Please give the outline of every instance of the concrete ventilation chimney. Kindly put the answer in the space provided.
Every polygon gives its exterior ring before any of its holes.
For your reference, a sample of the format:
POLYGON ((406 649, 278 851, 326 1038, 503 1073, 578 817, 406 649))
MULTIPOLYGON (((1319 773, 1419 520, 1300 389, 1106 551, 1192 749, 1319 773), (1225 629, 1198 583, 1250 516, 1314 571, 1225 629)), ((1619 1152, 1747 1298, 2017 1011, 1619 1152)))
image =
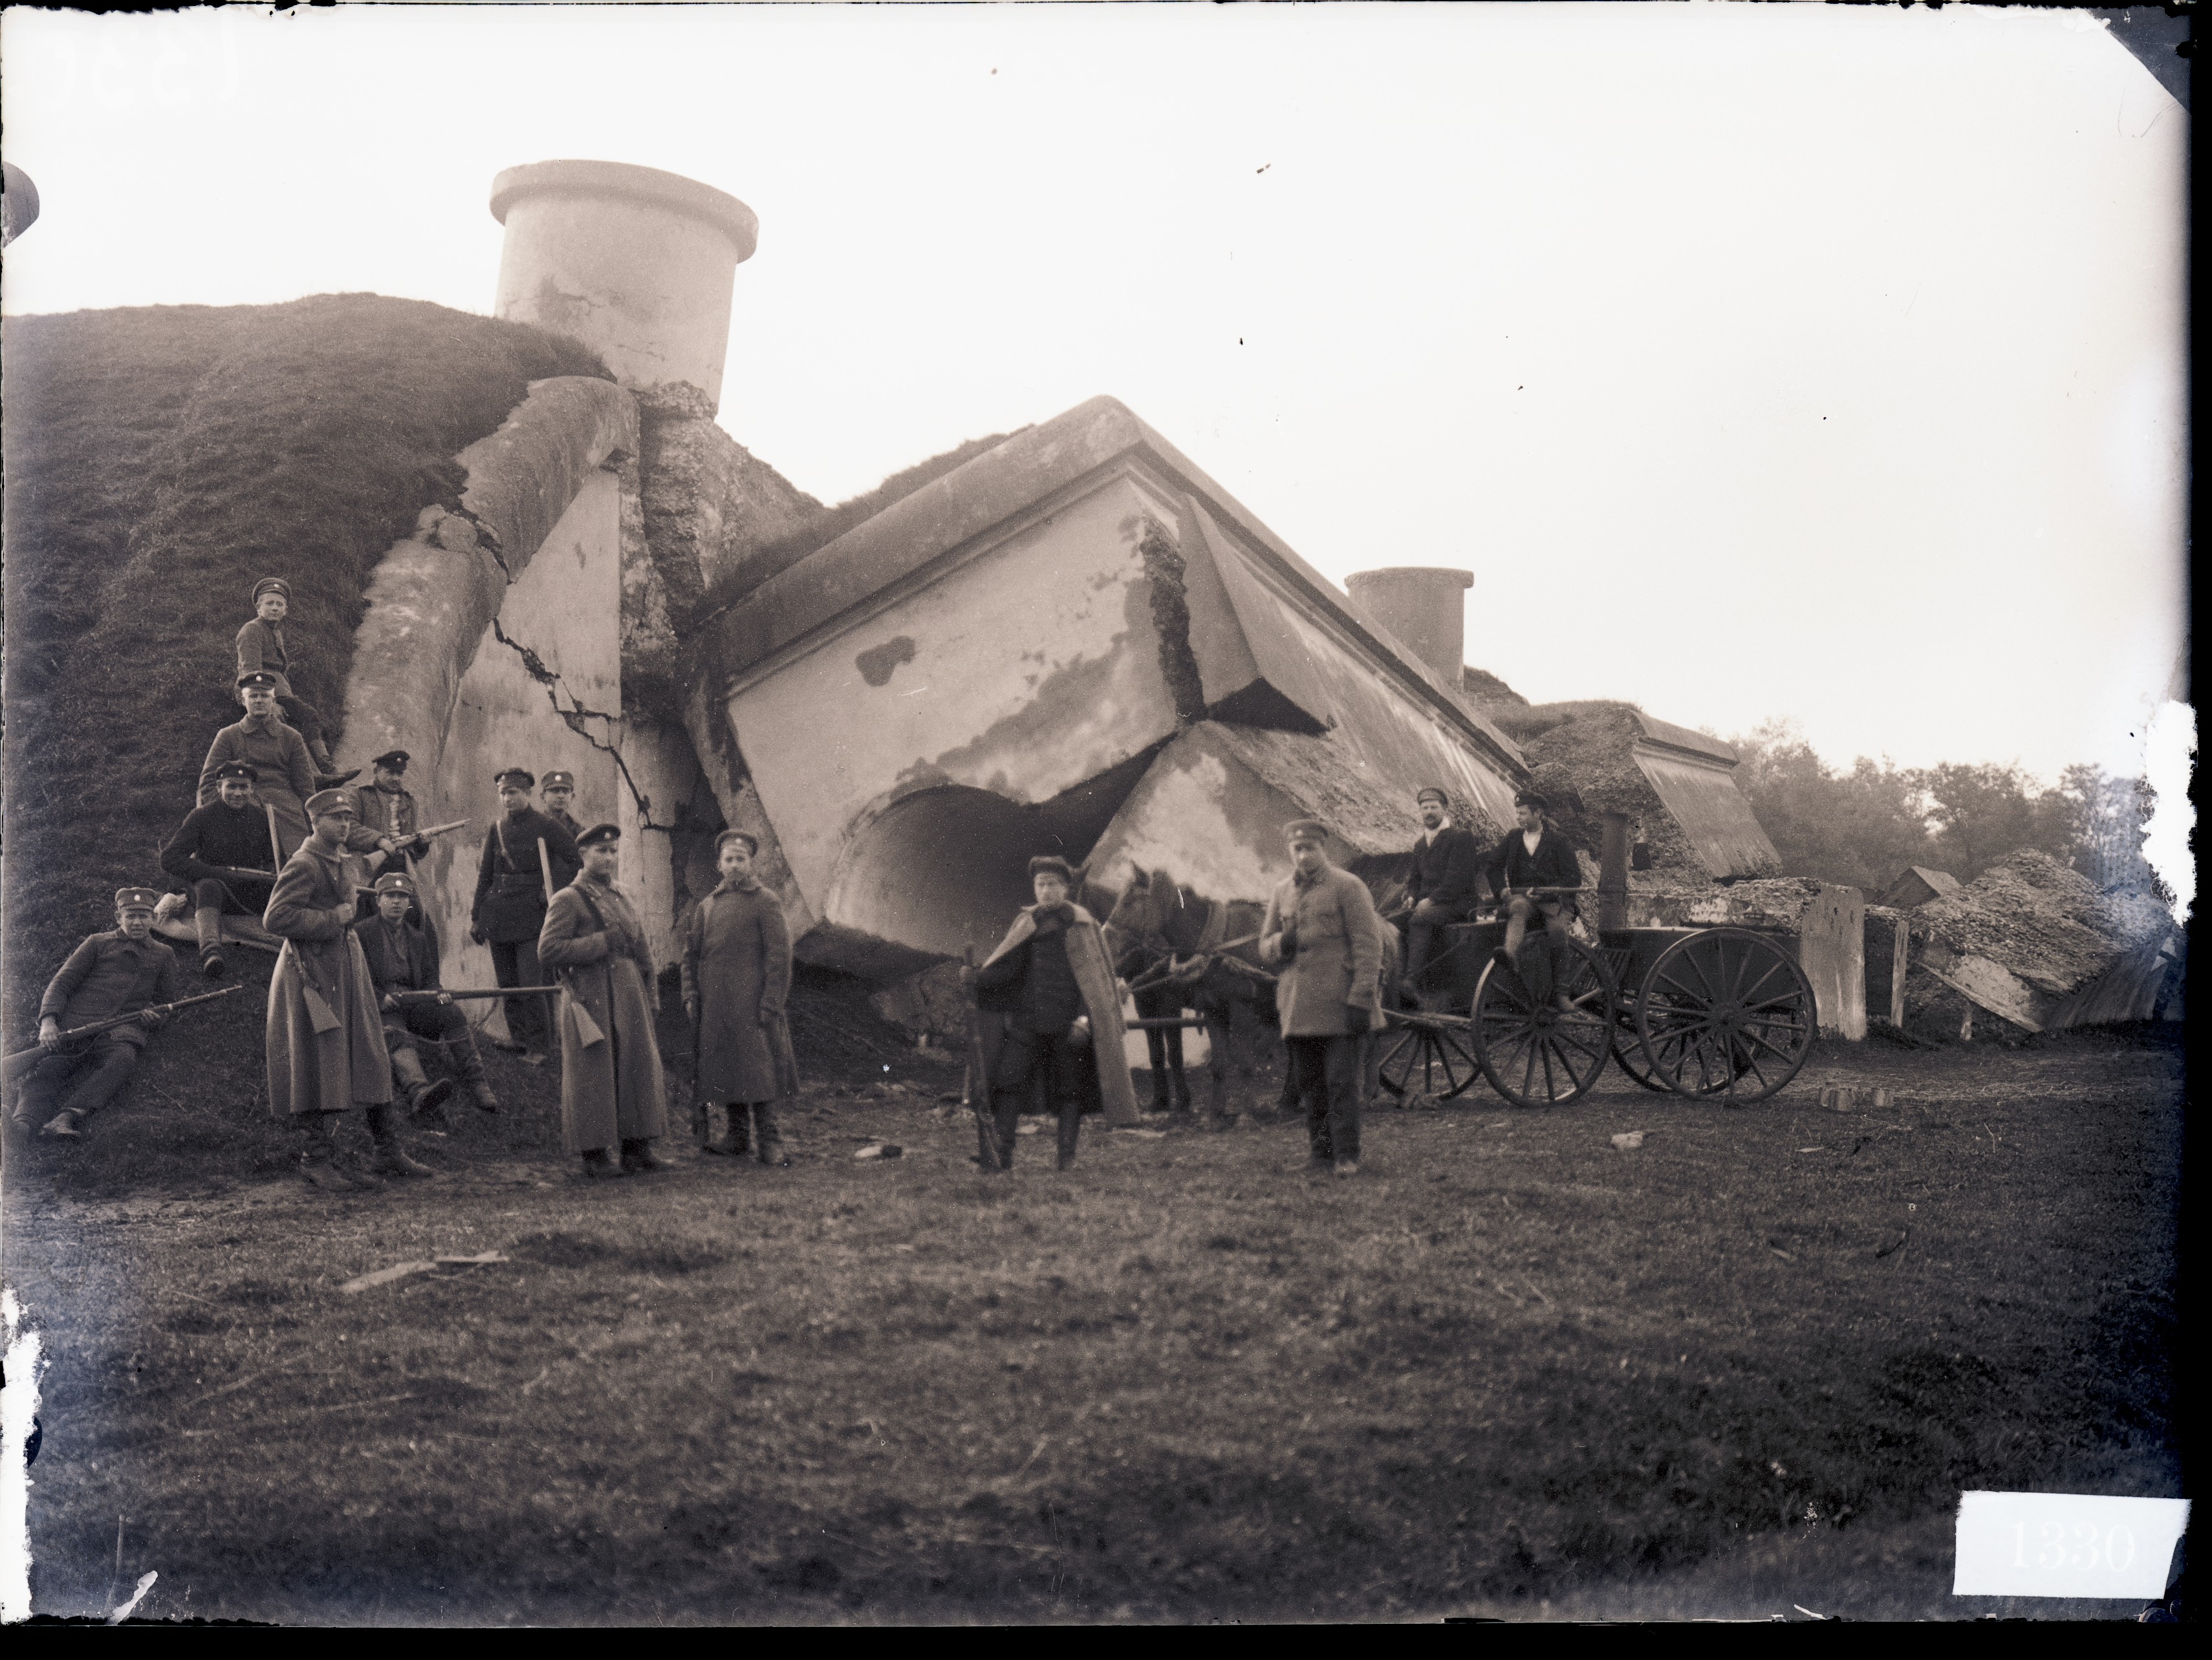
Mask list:
POLYGON ((1474 581, 1470 571, 1448 568, 1389 568, 1350 575, 1346 584, 1352 601, 1435 672, 1455 694, 1462 690, 1464 648, 1464 594, 1474 581))
POLYGON ((526 165, 501 171, 494 182, 489 209, 506 228, 495 315, 545 326, 596 349, 617 378, 649 408, 671 406, 711 417, 718 406, 727 344, 734 268, 756 250, 757 218, 743 202, 696 180, 653 168, 599 161, 565 160, 526 165))

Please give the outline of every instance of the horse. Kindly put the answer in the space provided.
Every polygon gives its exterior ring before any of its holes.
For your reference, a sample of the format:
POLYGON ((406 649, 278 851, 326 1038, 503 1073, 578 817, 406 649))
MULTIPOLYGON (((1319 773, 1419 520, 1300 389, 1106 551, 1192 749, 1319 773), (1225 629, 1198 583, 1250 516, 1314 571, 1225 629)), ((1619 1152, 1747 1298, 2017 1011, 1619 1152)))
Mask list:
MULTIPOLYGON (((1274 974, 1259 965, 1257 940, 1266 907, 1254 901, 1209 901, 1164 871, 1137 868, 1103 923, 1115 973, 1130 984, 1140 1019, 1172 1019, 1188 1009, 1206 1021, 1210 1043, 1211 1113, 1224 1114, 1230 1047, 1238 1027, 1277 1026, 1274 974)), ((1181 1028, 1146 1028, 1157 1111, 1188 1111, 1191 1098, 1184 1073, 1181 1028)), ((1397 929, 1385 921, 1382 959, 1383 1007, 1391 1006, 1400 962, 1397 929)))

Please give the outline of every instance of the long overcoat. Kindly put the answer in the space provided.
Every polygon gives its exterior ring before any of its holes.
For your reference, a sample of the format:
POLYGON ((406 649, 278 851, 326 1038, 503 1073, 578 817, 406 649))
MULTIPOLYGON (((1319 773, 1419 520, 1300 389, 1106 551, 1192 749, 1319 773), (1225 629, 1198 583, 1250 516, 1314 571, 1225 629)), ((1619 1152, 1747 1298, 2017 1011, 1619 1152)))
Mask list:
POLYGON ((393 1097, 390 1065, 374 988, 352 922, 356 916, 355 865, 343 854, 329 854, 312 838, 295 851, 279 873, 262 921, 268 931, 284 940, 270 985, 265 1033, 265 1055, 271 1110, 280 1120, 294 1114, 347 1110, 357 1105, 388 1104, 393 1097))
MULTIPOLYGON (((1118 1126, 1139 1122, 1134 1091, 1123 1049, 1124 1023, 1119 988, 1097 921, 1085 908, 1073 905, 1073 920, 1064 933, 1067 958, 1083 1000, 1092 1037, 1091 1049, 1103 1115, 1108 1123, 1118 1126)), ((986 1079, 995 1072, 1006 1028, 1005 1010, 985 1001, 980 1037, 986 1079)), ((1034 906, 1022 908, 1008 932, 982 965, 985 969, 1023 946, 1036 933, 1034 906)))
POLYGON ((1364 882, 1350 873, 1328 865, 1310 879, 1293 876, 1278 884, 1261 927, 1262 958, 1272 964, 1280 961, 1280 938, 1285 921, 1296 919, 1296 946, 1291 961, 1281 968, 1276 994, 1281 1034, 1285 1037, 1347 1035, 1347 1006, 1366 1009, 1371 1024, 1378 1018, 1384 937, 1383 926, 1364 882))
POLYGON ((796 1091, 796 1072, 785 1011, 792 978, 792 952, 787 922, 779 899, 753 879, 740 887, 725 881, 696 907, 685 927, 681 964, 683 994, 687 1006, 697 1007, 697 1064, 694 1098, 699 1103, 755 1103, 781 1098, 796 1091))
POLYGON ((647 987, 655 971, 644 929, 633 907, 618 888, 584 873, 555 895, 538 940, 538 960, 564 987, 559 1021, 562 1064, 563 1149, 573 1153, 613 1148, 621 1140, 649 1140, 666 1134, 664 1077, 647 987))

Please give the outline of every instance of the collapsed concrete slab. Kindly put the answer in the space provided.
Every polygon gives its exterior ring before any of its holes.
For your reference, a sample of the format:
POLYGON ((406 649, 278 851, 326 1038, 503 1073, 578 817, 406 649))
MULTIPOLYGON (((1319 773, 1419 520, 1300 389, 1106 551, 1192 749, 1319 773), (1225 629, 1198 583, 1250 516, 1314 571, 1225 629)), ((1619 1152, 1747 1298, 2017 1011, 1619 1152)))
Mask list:
MULTIPOLYGON (((1418 832, 1411 796, 1422 783, 1446 783, 1492 832, 1510 818, 1511 790, 1523 772, 1516 746, 1170 445, 1114 399, 1098 398, 1009 439, 927 484, 735 599, 696 639, 690 716, 696 746, 724 757, 719 789, 733 819, 749 790, 769 825, 809 960, 883 979, 992 943, 1027 893, 1026 860, 1039 851, 1122 860, 1159 827, 1168 797, 1196 789, 1242 839, 1216 879, 1264 893, 1261 859, 1288 816, 1334 807, 1359 842, 1406 847, 1418 832), (1149 779, 1137 816, 1110 836, 1111 826, 1149 779)), ((1176 838, 1187 851, 1212 844, 1203 814, 1176 838)))
POLYGON ((1875 903, 1894 909, 1907 909, 1957 892, 1962 885, 1951 873, 1920 866, 1908 866, 1881 893, 1875 903))
POLYGON ((2182 947, 2169 910, 2155 894, 2104 893, 2086 878, 2041 852, 2023 849, 1951 894, 1906 909, 1884 906, 1869 910, 1867 949, 1895 1019, 1907 1029, 1933 1038, 1993 1037, 2012 1039, 2073 1026, 2154 1018, 2178 1006, 2182 947))

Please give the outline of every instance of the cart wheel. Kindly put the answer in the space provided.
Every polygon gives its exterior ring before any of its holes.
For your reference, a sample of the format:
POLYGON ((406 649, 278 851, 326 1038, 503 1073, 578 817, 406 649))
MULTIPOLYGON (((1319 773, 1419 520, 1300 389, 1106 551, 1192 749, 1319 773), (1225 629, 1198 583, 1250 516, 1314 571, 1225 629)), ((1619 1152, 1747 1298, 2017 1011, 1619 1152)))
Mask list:
POLYGON ((1384 1034, 1376 1078, 1382 1089, 1401 1098, 1413 1091, 1447 1098, 1456 1098, 1472 1085, 1480 1070, 1469 1040, 1457 1020, 1448 1025, 1432 1025, 1426 1021, 1405 1020, 1384 1034))
POLYGON ((1636 1021, 1643 1057, 1654 1073, 1676 1091, 1694 1098, 1718 1097, 1742 1104, 1765 1100, 1784 1087, 1803 1065, 1817 1031, 1815 1000, 1810 984, 1787 952, 1770 939, 1743 929, 1716 928, 1679 939, 1662 954, 1644 978, 1637 1003, 1636 1021))
MULTIPOLYGON (((1527 1107, 1565 1104, 1577 1100, 1595 1085, 1610 1055, 1614 998, 1601 958, 1578 941, 1569 940, 1570 963, 1548 997, 1532 990, 1519 971, 1486 964, 1474 993, 1472 1029, 1475 1055, 1484 1074, 1500 1096, 1514 1105, 1527 1107), (1570 1006, 1561 1009, 1557 1000, 1563 997, 1570 1006)), ((1543 947, 1532 942, 1526 952, 1543 947)))
POLYGON ((1612 1055, 1621 1071, 1642 1088, 1662 1095, 1673 1093, 1673 1086, 1651 1067, 1643 1049, 1632 1004, 1616 1005, 1612 1031, 1612 1055))

